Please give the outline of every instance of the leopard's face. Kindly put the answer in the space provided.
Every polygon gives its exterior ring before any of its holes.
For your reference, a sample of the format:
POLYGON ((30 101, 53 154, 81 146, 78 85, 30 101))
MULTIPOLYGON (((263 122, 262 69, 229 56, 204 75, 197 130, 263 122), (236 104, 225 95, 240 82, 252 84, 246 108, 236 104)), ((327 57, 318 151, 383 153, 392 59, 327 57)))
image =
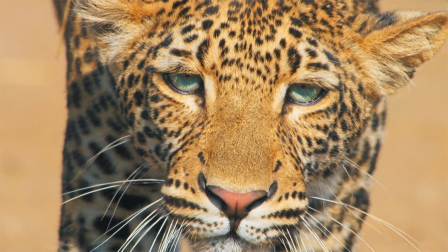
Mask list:
POLYGON ((301 232, 301 223, 310 203, 308 195, 322 195, 316 188, 319 183, 331 186, 342 183, 341 169, 345 158, 369 121, 373 102, 380 95, 366 69, 358 34, 350 26, 352 21, 344 12, 344 8, 331 2, 306 4, 300 3, 253 1, 179 1, 166 3, 139 3, 148 7, 151 17, 138 16, 139 29, 121 36, 124 42, 117 48, 109 47, 104 50, 116 82, 122 114, 126 119, 135 149, 154 167, 165 176, 166 182, 161 191, 164 201, 164 209, 173 219, 184 223, 186 236, 201 248, 215 250, 224 247, 237 251, 250 248, 259 251, 281 242, 286 233, 301 232))
POLYGON ((126 118, 137 150, 153 165, 166 174, 166 183, 162 189, 166 209, 172 217, 188 222, 187 232, 195 239, 209 239, 217 243, 229 242, 265 245, 277 242, 282 233, 299 225, 308 205, 306 185, 330 178, 341 166, 343 159, 367 120, 371 106, 355 71, 354 62, 335 56, 348 48, 332 49, 333 45, 322 41, 313 30, 311 23, 296 18, 307 13, 307 9, 290 6, 265 6, 261 2, 250 4, 235 2, 212 4, 198 8, 199 2, 172 9, 174 18, 163 18, 129 47, 130 56, 118 63, 115 72, 123 114, 126 118), (240 206, 232 208, 229 197, 219 190, 241 195, 240 206), (203 14, 191 16, 193 11, 203 14))

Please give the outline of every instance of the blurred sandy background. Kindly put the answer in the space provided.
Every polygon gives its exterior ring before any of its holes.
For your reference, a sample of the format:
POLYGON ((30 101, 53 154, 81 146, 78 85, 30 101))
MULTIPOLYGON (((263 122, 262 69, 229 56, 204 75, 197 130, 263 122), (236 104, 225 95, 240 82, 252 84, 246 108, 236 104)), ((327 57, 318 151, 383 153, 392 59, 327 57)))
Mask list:
MULTIPOLYGON (((57 232, 59 219, 61 159, 66 114, 65 107, 65 60, 64 51, 57 59, 58 31, 50 0, 0 0, 0 251, 55 251, 57 246, 57 232)), ((420 251, 448 251, 448 43, 438 55, 419 70, 414 79, 416 85, 400 91, 398 95, 391 98, 385 142, 375 176, 386 188, 387 192, 374 182, 371 213, 391 223, 413 237, 422 244, 420 251)), ((386 238, 366 224, 361 237, 377 251, 417 251, 398 235, 369 219, 369 223, 385 234, 386 238)), ((448 2, 444 0, 382 0, 382 10, 407 9, 429 11, 443 10, 448 11, 448 2)), ((360 251, 370 251, 360 241, 360 251)))

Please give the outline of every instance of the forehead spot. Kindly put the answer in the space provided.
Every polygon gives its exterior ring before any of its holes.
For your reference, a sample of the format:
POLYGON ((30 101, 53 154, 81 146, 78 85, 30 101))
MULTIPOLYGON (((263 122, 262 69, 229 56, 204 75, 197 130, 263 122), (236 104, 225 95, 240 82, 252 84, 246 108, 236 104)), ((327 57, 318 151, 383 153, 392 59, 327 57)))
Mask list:
POLYGON ((181 33, 183 35, 190 32, 191 31, 195 28, 195 26, 191 24, 191 25, 186 26, 182 28, 181 33))
POLYGON ((291 74, 295 73, 296 71, 300 66, 301 61, 301 57, 299 53, 294 47, 290 47, 288 50, 288 55, 287 53, 288 59, 288 64, 291 69, 291 74))
POLYGON ((210 44, 209 40, 207 39, 206 39, 199 45, 198 50, 196 56, 196 57, 199 61, 202 66, 204 67, 204 59, 206 56, 207 55, 210 44))
POLYGON ((209 15, 213 15, 217 13, 219 10, 219 6, 215 5, 217 6, 211 6, 206 8, 203 14, 205 16, 209 15))
POLYGON ((208 19, 206 21, 205 19, 202 23, 202 27, 204 31, 205 29, 205 31, 211 28, 213 24, 213 21, 208 19))
POLYGON ((289 28, 289 33, 296 38, 300 38, 302 37, 302 33, 298 30, 294 28, 290 27, 292 28, 289 28))

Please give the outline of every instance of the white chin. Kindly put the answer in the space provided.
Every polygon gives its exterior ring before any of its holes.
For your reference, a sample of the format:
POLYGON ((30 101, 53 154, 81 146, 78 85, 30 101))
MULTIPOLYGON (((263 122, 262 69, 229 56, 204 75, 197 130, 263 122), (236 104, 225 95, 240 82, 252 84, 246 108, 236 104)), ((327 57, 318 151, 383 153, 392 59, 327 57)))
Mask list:
POLYGON ((249 244, 240 239, 236 239, 233 237, 227 237, 225 238, 221 238, 204 241, 200 241, 192 246, 196 251, 207 252, 263 252, 267 252, 271 251, 271 250, 269 245, 263 246, 253 244, 249 244))

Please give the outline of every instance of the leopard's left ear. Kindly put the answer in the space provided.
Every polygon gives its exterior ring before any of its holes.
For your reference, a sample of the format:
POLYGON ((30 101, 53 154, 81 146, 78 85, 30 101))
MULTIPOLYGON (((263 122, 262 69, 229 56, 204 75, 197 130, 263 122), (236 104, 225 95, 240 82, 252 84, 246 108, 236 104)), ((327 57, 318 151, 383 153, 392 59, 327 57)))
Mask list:
POLYGON ((124 47, 134 38, 140 36, 144 36, 141 31, 149 29, 154 25, 157 15, 166 11, 170 11, 169 6, 172 6, 172 0, 73 0, 74 12, 83 19, 83 24, 91 29, 95 39, 100 49, 100 54, 105 61, 112 61, 119 53, 124 51, 124 47))
POLYGON ((354 25, 359 27, 358 32, 362 35, 358 44, 366 54, 364 67, 368 69, 368 73, 373 80, 376 91, 372 92, 376 97, 393 94, 398 88, 407 84, 412 77, 415 69, 435 55, 445 41, 448 35, 448 13, 442 12, 428 14, 419 12, 396 11, 372 16, 362 16, 355 20, 354 25))

